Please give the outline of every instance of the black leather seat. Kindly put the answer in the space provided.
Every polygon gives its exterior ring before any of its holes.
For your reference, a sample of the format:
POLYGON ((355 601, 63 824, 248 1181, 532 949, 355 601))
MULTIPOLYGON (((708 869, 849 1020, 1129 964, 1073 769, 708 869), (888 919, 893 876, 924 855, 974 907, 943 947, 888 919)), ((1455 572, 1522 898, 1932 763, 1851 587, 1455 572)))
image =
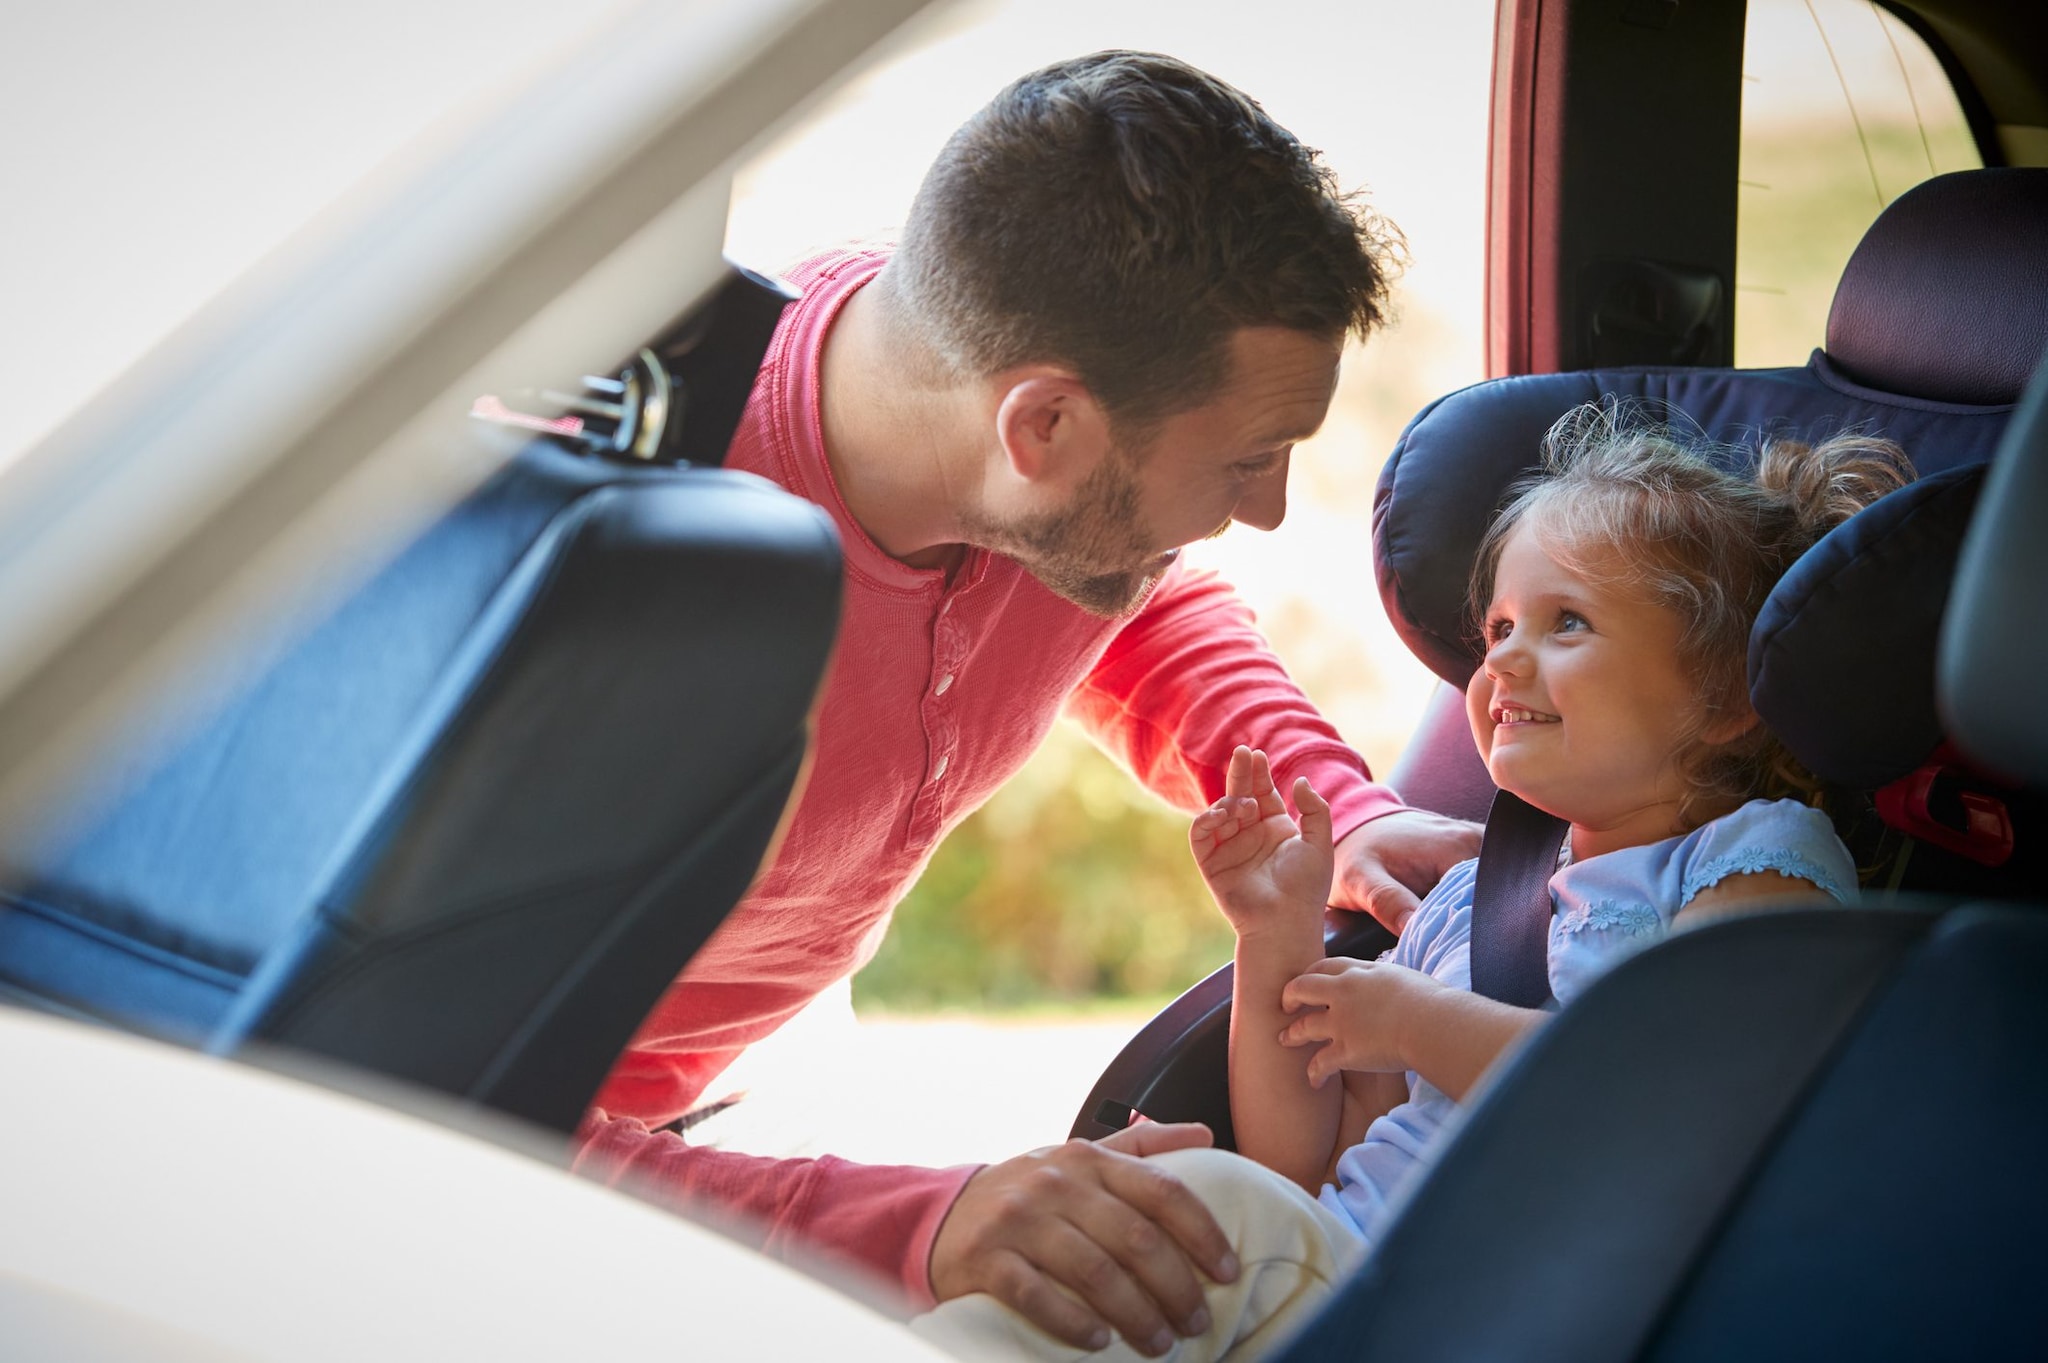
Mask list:
MULTIPOLYGON (((258 1043, 318 1054, 564 1130, 572 1128, 632 1030, 756 874, 802 767, 812 705, 836 628, 840 563, 835 531, 817 508, 749 475, 713 468, 637 467, 579 457, 542 440, 312 626, 253 641, 206 682, 197 727, 139 731, 125 761, 95 774, 75 810, 53 817, 0 898, 0 996, 233 1053, 258 1043)), ((708 437, 721 454, 753 373, 746 365, 733 392, 698 394, 723 427, 708 437)))

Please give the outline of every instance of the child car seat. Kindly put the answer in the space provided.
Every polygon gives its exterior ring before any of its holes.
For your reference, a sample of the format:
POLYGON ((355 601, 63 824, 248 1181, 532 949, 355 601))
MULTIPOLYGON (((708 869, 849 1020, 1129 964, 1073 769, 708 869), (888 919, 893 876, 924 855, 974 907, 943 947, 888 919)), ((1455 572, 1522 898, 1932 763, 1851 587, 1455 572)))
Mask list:
MULTIPOLYGON (((1860 517, 1794 572, 1759 622, 1751 657, 1754 703, 1783 739, 1822 778, 1851 789, 1872 789, 1912 773, 1931 758, 1941 732, 1932 707, 1933 634, 1948 581, 1945 570, 1895 574, 1893 588, 1908 595, 1864 617, 1812 608, 1811 601, 1843 590, 1833 575, 1861 576, 1897 555, 1934 553, 1946 564, 1976 496, 1976 470, 1988 459, 2048 333, 2048 172, 1999 168, 1939 176, 1902 195, 1872 224, 1844 271, 1829 318, 1827 343, 1804 367, 1770 370, 1644 369, 1530 376, 1482 384, 1439 400, 1412 421, 1385 466, 1375 504, 1376 565, 1382 599, 1403 640, 1446 681, 1421 732, 1388 779, 1413 803, 1470 818, 1482 818, 1493 792, 1465 731, 1461 691, 1476 661, 1464 625, 1464 589, 1470 558, 1505 484, 1529 464, 1543 431, 1565 409, 1608 396, 1667 405, 1697 423, 1709 438, 1750 444, 1764 430, 1814 438, 1851 428, 1897 440, 1914 460, 1924 482, 1870 521, 1860 517), (1805 649, 1806 667, 1786 666, 1787 649, 1805 649), (1904 531, 1877 527, 1897 516, 1904 531)), ((1920 857, 1907 883, 1952 884, 1969 868, 1953 853, 1920 857)), ((1917 815, 1917 833, 1938 833, 1917 815)))
MULTIPOLYGON (((1818 439, 1852 427, 1900 441, 1923 476, 1831 533, 1788 574, 1762 613, 1751 641, 1752 701, 1815 773, 1853 793, 1902 783, 1895 821, 1911 825, 1919 845, 1906 860, 1904 884, 2015 893, 2042 888, 2042 851, 2021 839, 1998 867, 1974 859, 1969 802, 2039 802, 1940 759, 1932 657, 1949 575, 1982 478, 2031 365, 2048 347, 2048 169, 1996 169, 1939 176, 1902 195, 1873 223, 1845 269, 1830 315, 1827 342, 1803 367, 1746 371, 1663 367, 1524 376, 1481 383, 1434 402, 1411 422, 1384 466, 1374 508, 1375 557, 1382 599, 1402 639, 1445 680, 1389 782, 1413 805, 1480 820, 1496 792, 1470 741, 1461 690, 1479 658, 1463 621, 1470 560, 1505 487, 1532 465, 1542 436, 1564 411, 1607 396, 1670 406, 1717 440, 1752 444, 1760 431, 1818 439)), ((1228 965, 1165 1008, 1106 1069, 1079 1112, 1073 1134, 1098 1137, 1125 1124, 1133 1108, 1159 1120, 1204 1120, 1227 1145, 1232 1134, 1223 1082, 1230 984, 1228 965)), ((1362 915, 1332 914, 1332 954, 1377 955, 1392 939, 1362 915)), ((1905 852, 1899 830, 1884 827, 1872 803, 1854 844, 1889 876, 1905 852)))
MULTIPOLYGON (((2037 1149, 2048 1110, 2048 916, 2039 905, 1945 896, 1885 907, 1791 910, 1722 921, 1652 947, 1593 985, 1510 1059, 1439 1150, 1360 1271, 1280 1357, 1290 1363, 1383 1358, 1601 1360, 2038 1358, 2048 1321, 2038 1290, 2047 1263, 2048 1178, 2037 1149)), ((2048 726, 2036 701, 2038 670, 2021 679, 2013 663, 2040 661, 2038 599, 1989 617, 1990 629, 1952 627, 1941 649, 1945 691, 1964 744, 2037 790, 2048 785, 2048 726)), ((1952 616, 1985 625, 1982 607, 2014 605, 2006 584, 2040 553, 2035 528, 2048 510, 2048 362, 2009 429, 1985 496, 1997 512, 1969 530, 1952 616)))
MULTIPOLYGON (((585 458, 540 439, 321 619, 223 661, 207 717, 165 739, 150 735, 90 779, 86 793, 29 845, 0 897, 0 997, 232 1052, 257 1044, 317 1054, 567 1131, 572 1128, 632 1031, 755 875, 797 779, 838 612, 839 554, 833 526, 817 508, 745 473, 585 458)), ((662 381, 687 386, 688 419, 652 452, 723 455, 787 290, 742 274, 655 349, 670 356, 662 381)))

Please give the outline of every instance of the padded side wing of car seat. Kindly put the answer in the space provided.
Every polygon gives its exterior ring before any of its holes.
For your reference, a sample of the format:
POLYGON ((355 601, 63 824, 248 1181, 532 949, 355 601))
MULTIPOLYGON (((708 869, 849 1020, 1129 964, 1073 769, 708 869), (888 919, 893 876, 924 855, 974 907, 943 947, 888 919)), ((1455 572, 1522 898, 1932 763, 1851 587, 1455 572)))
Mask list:
POLYGON ((837 622, 838 541, 822 512, 747 474, 692 470, 663 481, 602 487, 579 498, 506 585, 374 798, 314 914, 264 963, 213 1041, 217 1051, 276 1042, 434 1088, 564 1130, 572 1128, 630 1033, 757 873, 801 767, 811 709, 837 622))
POLYGON ((1552 1359, 1591 1363, 1634 1358, 1691 1261, 1784 1118, 1930 923, 1931 913, 1900 910, 1794 909, 1715 924, 1670 938, 1602 978, 1534 1037, 1469 1109, 1428 1172, 1409 1184, 1402 1207, 1371 1256, 1282 1357, 1287 1363, 1371 1359, 1552 1359))
POLYGON ((2041 1140, 2048 1127, 2048 917, 2032 908, 1960 908, 1943 919, 1858 1031, 1760 1170, 1646 1355, 1657 1359, 2036 1359, 2048 1344, 2048 1302, 2041 1294, 2048 1195, 2041 1140))

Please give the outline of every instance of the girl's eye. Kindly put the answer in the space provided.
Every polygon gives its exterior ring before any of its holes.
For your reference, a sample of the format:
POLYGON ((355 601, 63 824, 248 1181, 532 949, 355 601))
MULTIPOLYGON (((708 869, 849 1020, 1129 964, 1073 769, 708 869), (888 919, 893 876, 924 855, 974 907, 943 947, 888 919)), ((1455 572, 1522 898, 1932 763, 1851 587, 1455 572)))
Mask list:
POLYGON ((1564 633, 1580 632, 1590 629, 1590 625, 1584 617, 1573 611, 1567 610, 1560 613, 1557 627, 1559 632, 1564 633))
POLYGON ((1512 631, 1512 621, 1501 615, 1487 619, 1482 632, 1484 643, 1489 647, 1496 645, 1512 631))
POLYGON ((1232 466, 1234 475, 1241 479, 1253 479, 1271 472, 1277 467, 1282 456, 1277 451, 1239 461, 1232 466))

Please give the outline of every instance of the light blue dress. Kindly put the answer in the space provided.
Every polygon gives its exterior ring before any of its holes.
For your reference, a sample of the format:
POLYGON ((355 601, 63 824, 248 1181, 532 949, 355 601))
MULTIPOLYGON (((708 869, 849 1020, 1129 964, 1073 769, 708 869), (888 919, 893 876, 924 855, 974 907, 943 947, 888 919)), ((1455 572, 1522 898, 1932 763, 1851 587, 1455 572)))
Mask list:
MULTIPOLYGON (((1549 983, 1560 1004, 1569 1004, 1596 977, 1663 936, 1672 918, 1700 891, 1733 874, 1772 871, 1809 881, 1840 901, 1856 888, 1855 865, 1824 814, 1793 800, 1757 800, 1684 835, 1562 866, 1549 882, 1553 906, 1548 952, 1549 983)), ((1408 1073, 1409 1099, 1372 1123, 1362 1141, 1340 1156, 1336 1183, 1323 1186, 1319 1199, 1370 1243, 1376 1239, 1393 1197, 1427 1158, 1432 1139, 1455 1113, 1456 1103, 1412 1071, 1408 1073)), ((1470 990, 1469 944, 1476 859, 1454 866, 1424 901, 1385 960, 1425 972, 1451 988, 1470 990)))

